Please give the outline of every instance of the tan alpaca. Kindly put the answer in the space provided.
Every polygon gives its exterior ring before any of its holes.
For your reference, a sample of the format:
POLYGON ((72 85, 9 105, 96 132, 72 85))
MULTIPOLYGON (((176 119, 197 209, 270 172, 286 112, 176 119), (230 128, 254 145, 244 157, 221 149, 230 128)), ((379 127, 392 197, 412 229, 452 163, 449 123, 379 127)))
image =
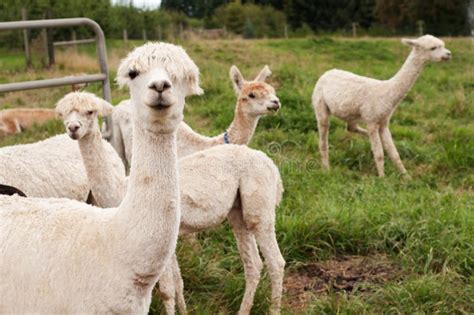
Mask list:
POLYGON ((316 84, 312 97, 312 102, 317 119, 319 135, 319 145, 323 168, 329 169, 328 141, 329 118, 331 114, 347 122, 347 131, 356 132, 368 135, 371 145, 379 176, 384 177, 384 147, 393 162, 403 175, 407 172, 401 160, 398 152, 393 142, 389 127, 390 118, 401 101, 406 95, 427 63, 431 61, 436 62, 450 60, 451 52, 445 48, 443 41, 430 35, 426 35, 416 39, 402 39, 402 43, 411 47, 412 50, 404 64, 397 74, 388 80, 378 80, 353 74, 349 72, 334 69, 323 74, 316 84), (360 122, 366 124, 367 130, 361 128, 356 125, 360 122))
POLYGON ((8 109, 0 111, 0 135, 8 135, 22 132, 22 131, 31 127, 35 124, 42 124, 54 119, 55 119, 55 114, 54 110, 50 109, 32 108, 22 108, 18 109, 8 109))
MULTIPOLYGON (((216 136, 212 137, 203 136, 193 131, 187 124, 182 122, 178 130, 178 155, 180 158, 201 150, 217 145, 227 143, 247 145, 251 140, 260 117, 278 111, 281 105, 273 87, 264 81, 272 74, 267 65, 259 73, 253 81, 246 81, 236 66, 230 67, 230 76, 234 86, 237 96, 237 100, 234 119, 227 131, 216 136)), ((112 143, 124 161, 129 164, 131 159, 132 135, 130 120, 131 105, 129 100, 125 100, 115 107, 113 113, 113 135, 112 143)))

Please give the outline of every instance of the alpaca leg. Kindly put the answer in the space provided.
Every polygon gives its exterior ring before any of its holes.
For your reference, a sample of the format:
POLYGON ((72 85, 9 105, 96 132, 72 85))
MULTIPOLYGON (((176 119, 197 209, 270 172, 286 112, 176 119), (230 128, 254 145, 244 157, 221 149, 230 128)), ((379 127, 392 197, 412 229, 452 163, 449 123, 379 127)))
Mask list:
POLYGON ((166 265, 161 276, 159 280, 159 285, 158 289, 164 305, 166 310, 167 315, 175 315, 175 290, 173 274, 173 257, 166 265))
POLYGON ((357 123, 353 122, 348 122, 347 125, 347 131, 352 132, 359 133, 363 135, 368 135, 368 131, 365 129, 358 126, 357 123))
POLYGON ((402 174, 406 174, 407 172, 401 160, 398 152, 396 147, 394 143, 389 129, 388 126, 382 126, 380 129, 380 134, 382 141, 382 143, 390 158, 402 174))
POLYGON ((251 231, 248 230, 243 219, 241 209, 234 208, 228 215, 228 219, 232 227, 233 232, 236 239, 239 252, 244 266, 245 280, 245 292, 239 311, 239 315, 249 314, 252 306, 256 289, 260 280, 263 264, 259 254, 255 238, 251 231))
POLYGON ((277 242, 274 225, 264 227, 260 226, 257 227, 255 235, 258 245, 264 257, 264 260, 269 272, 271 278, 272 292, 272 298, 270 314, 280 314, 281 302, 283 287, 283 282, 285 261, 281 253, 277 242))
POLYGON ((384 154, 382 145, 379 132, 379 128, 378 125, 373 124, 368 126, 368 132, 371 145, 379 177, 384 177, 384 154))
POLYGON ((187 310, 185 301, 184 296, 184 286, 183 281, 180 270, 176 255, 175 253, 172 258, 172 267, 174 283, 175 287, 176 301, 178 308, 180 314, 186 314, 187 310))
POLYGON ((313 104, 316 115, 318 127, 319 139, 319 146, 322 163, 323 168, 327 170, 330 168, 329 163, 328 141, 329 121, 329 111, 326 105, 322 99, 316 99, 318 100, 313 100, 313 104))

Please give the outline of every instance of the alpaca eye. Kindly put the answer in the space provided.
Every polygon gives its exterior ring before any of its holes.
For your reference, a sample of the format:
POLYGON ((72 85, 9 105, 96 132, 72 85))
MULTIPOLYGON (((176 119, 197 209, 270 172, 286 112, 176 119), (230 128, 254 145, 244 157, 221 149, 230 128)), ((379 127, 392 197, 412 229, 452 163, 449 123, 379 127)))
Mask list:
POLYGON ((431 51, 433 51, 438 47, 433 47, 432 46, 431 51))
POLYGON ((88 115, 90 116, 94 114, 94 111, 90 110, 91 111, 87 111, 87 115, 88 115))
POLYGON ((251 93, 248 95, 250 99, 251 97, 252 99, 255 98, 255 94, 254 93, 251 93))
POLYGON ((128 74, 128 75, 132 80, 139 75, 139 72, 135 70, 130 70, 128 74))

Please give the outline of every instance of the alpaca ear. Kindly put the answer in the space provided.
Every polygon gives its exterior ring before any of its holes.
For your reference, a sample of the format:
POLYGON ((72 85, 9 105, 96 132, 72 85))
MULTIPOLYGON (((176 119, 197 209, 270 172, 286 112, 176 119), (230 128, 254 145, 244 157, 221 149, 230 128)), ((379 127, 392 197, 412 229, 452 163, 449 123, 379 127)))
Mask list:
POLYGON ((241 73, 238 68, 234 65, 230 68, 230 77, 233 83, 234 89, 237 94, 240 93, 241 90, 244 83, 244 79, 241 73))
POLYGON ((254 81, 263 82, 265 82, 272 73, 268 65, 265 65, 264 67, 257 76, 254 81))
POLYGON ((104 100, 101 100, 98 112, 100 116, 108 116, 112 114, 113 110, 114 107, 108 102, 104 100))
POLYGON ((419 46, 416 40, 414 40, 410 39, 404 38, 400 41, 404 44, 411 47, 415 47, 419 46))

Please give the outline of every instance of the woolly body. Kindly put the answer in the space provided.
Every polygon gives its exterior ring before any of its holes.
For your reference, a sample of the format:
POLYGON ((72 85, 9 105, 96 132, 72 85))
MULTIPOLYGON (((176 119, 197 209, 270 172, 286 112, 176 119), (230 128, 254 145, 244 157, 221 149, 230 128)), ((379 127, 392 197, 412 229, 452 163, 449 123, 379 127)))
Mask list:
MULTIPOLYGON (((0 183, 15 187, 23 192, 30 197, 61 197, 79 200, 80 201, 86 201, 90 190, 88 183, 86 174, 80 154, 78 144, 72 140, 66 135, 58 135, 36 143, 17 145, 0 148, 0 183)), ((104 149, 110 157, 111 165, 117 172, 124 169, 123 164, 116 160, 114 150, 111 145, 102 139, 104 149)))

